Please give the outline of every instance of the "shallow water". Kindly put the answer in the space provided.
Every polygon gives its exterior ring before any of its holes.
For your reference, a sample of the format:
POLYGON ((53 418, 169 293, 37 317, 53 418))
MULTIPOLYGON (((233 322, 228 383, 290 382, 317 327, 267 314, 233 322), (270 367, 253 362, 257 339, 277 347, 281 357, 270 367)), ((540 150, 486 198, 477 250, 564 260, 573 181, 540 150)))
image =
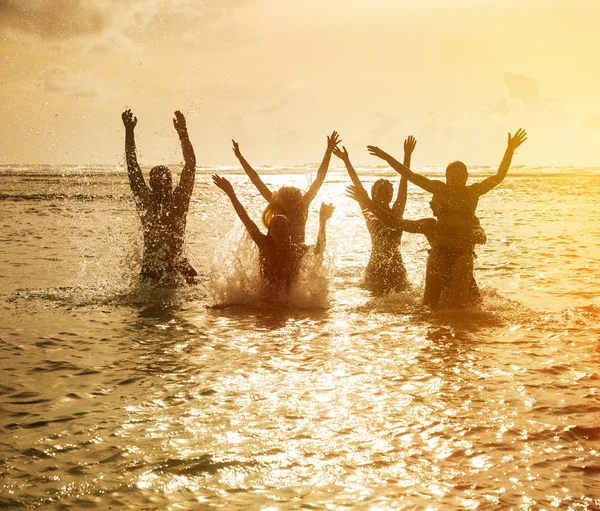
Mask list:
MULTIPOLYGON (((178 291, 145 289, 136 283, 140 241, 139 226, 123 170, 103 167, 0 167, 0 284, 0 509, 24 508, 69 509, 497 509, 600 509, 600 344, 599 225, 595 216, 600 188, 599 169, 513 169, 501 187, 480 200, 479 214, 489 242, 478 250, 476 277, 484 290, 484 307, 470 311, 430 313, 418 304, 427 246, 422 236, 405 234, 402 251, 414 291, 375 300, 358 286, 369 255, 368 235, 358 207, 343 195, 346 174, 333 169, 313 206, 306 239, 314 240, 320 201, 332 201, 337 207, 328 229, 328 295, 321 286, 299 307, 258 306, 252 303, 216 307, 210 296, 213 262, 239 242, 240 230, 226 196, 210 183, 211 168, 199 170, 188 222, 188 253, 202 277, 200 285, 178 291)), ((264 203, 243 175, 231 174, 230 179, 253 217, 258 220, 264 203)), ((306 187, 309 168, 275 169, 265 179, 273 188, 285 183, 306 187)), ((406 218, 429 216, 426 196, 410 186, 406 218)), ((366 184, 391 173, 381 167, 362 170, 366 184)), ((474 176, 490 174, 491 169, 474 169, 474 176)))

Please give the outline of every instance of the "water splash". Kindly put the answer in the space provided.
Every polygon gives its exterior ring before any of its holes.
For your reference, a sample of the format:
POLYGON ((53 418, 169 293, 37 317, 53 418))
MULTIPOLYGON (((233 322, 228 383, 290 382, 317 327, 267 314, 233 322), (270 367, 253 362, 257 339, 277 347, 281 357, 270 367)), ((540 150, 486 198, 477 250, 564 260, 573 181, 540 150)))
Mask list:
POLYGON ((216 248, 212 259, 207 288, 210 303, 212 307, 224 307, 232 305, 251 305, 266 306, 274 304, 300 308, 324 308, 329 306, 328 294, 330 278, 334 271, 334 266, 331 257, 316 256, 311 254, 304 257, 300 268, 298 277, 289 294, 274 297, 266 291, 259 267, 259 251, 241 224, 237 222, 224 239, 216 248))

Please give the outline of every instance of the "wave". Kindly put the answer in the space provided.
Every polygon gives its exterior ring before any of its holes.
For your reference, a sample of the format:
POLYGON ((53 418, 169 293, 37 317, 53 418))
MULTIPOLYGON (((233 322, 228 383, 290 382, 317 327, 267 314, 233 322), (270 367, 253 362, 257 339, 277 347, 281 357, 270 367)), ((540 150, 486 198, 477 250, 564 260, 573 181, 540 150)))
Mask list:
POLYGON ((14 202, 27 201, 65 201, 69 200, 88 201, 90 202, 103 200, 116 201, 130 200, 132 194, 107 194, 103 195, 83 194, 77 194, 51 193, 41 194, 0 194, 0 201, 14 202))

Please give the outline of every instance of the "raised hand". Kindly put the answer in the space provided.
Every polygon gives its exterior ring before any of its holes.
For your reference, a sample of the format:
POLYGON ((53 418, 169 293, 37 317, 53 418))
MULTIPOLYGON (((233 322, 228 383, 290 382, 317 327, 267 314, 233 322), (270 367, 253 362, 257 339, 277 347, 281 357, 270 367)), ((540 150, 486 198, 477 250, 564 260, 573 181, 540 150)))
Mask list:
POLYGON ((521 144, 527 140, 527 134, 525 130, 519 129, 513 137, 509 132, 508 137, 507 148, 514 152, 521 144))
POLYGON ((331 136, 327 136, 327 151, 332 152, 342 140, 339 138, 339 134, 335 131, 333 131, 331 136))
POLYGON ((364 204, 370 200, 368 194, 364 188, 361 188, 354 185, 349 185, 346 189, 346 195, 351 198, 355 200, 360 204, 364 204))
POLYGON ((239 147, 239 145, 236 141, 232 139, 233 147, 233 151, 236 157, 239 159, 242 157, 239 147))
POLYGON ((417 143, 415 138, 411 134, 404 142, 404 150, 405 154, 411 155, 415 148, 417 143))
POLYGON ((174 114, 175 116, 173 120, 173 123, 176 130, 180 136, 187 133, 186 119, 185 118, 181 111, 175 111, 174 114))
POLYGON ((232 184, 226 179, 217 175, 213 175, 212 177, 214 184, 225 192, 226 194, 231 195, 235 192, 234 191, 232 184))
POLYGON ((322 203, 320 209, 320 217, 321 221, 325 221, 331 218, 332 215, 336 207, 331 204, 322 203))
POLYGON ((134 117, 130 109, 128 109, 122 113, 122 120, 126 128, 127 129, 131 129, 132 131, 135 127, 137 123, 137 117, 134 117))
POLYGON ((333 150, 333 154, 345 162, 349 160, 349 155, 344 145, 341 150, 337 145, 333 150))
POLYGON ((367 148, 370 154, 378 157, 382 159, 386 159, 389 155, 378 147, 369 145, 367 148))

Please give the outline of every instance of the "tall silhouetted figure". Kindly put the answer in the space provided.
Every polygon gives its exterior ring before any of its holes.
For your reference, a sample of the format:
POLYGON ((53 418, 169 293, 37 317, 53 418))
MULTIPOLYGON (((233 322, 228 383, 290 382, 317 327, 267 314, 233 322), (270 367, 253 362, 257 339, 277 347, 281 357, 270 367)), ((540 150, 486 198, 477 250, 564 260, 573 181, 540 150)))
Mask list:
POLYGON ((266 296, 273 298, 285 298, 290 291, 298 276, 302 260, 311 250, 314 255, 322 256, 324 252, 326 243, 326 222, 332 215, 334 209, 332 205, 322 203, 320 211, 320 222, 316 245, 311 247, 303 243, 293 243, 291 223, 285 215, 274 215, 269 225, 267 234, 263 234, 255 223, 251 219, 238 199, 230 182, 226 179, 217 175, 213 175, 214 184, 227 194, 235 210, 251 238, 258 247, 260 270, 265 286, 266 296))
MULTIPOLYGON (((391 226, 387 223, 382 222, 369 208, 367 204, 360 204, 371 239, 371 253, 364 277, 364 286, 376 295, 380 295, 394 291, 405 291, 409 285, 407 274, 402 258, 400 247, 403 230, 399 225, 391 226)), ((371 199, 378 207, 392 214, 395 218, 402 219, 407 201, 407 179, 401 176, 397 198, 392 207, 389 207, 393 197, 393 186, 391 182, 385 179, 377 179, 371 189, 371 199)), ((336 147, 333 152, 343 161, 354 186, 367 193, 350 161, 348 153, 344 146, 342 151, 336 147)), ((410 167, 411 156, 417 143, 413 136, 409 136, 404 143, 404 165, 410 167)))
MULTIPOLYGON (((442 291, 446 290, 450 301, 453 291, 450 279, 451 275, 443 265, 439 265, 436 259, 432 257, 432 251, 435 257, 434 246, 439 250, 446 250, 450 247, 454 250, 466 251, 472 253, 476 245, 486 243, 485 233, 480 227, 454 228, 450 230, 433 218, 424 218, 417 220, 408 220, 394 215, 393 211, 383 207, 370 198, 364 188, 355 185, 347 186, 347 195, 358 202, 363 210, 368 210, 384 225, 389 229, 424 234, 427 238, 432 248, 429 252, 427 263, 425 279, 424 304, 434 308, 438 308, 442 291)), ((465 294, 465 300, 462 306, 477 304, 480 300, 480 293, 474 277, 471 272, 471 279, 465 294)), ((436 206, 433 200, 431 206, 436 215, 436 206)))
POLYGON ((181 142, 185 164, 178 185, 173 189, 171 172, 167 166, 155 166, 150 171, 148 187, 137 160, 134 134, 137 118, 128 110, 121 115, 126 130, 125 147, 129 179, 143 230, 144 248, 141 275, 144 279, 164 284, 175 284, 182 278, 189 284, 195 281, 197 273, 184 255, 185 228, 188 210, 194 184, 196 160, 193 148, 188 136, 185 117, 180 111, 176 111, 173 123, 181 142))
POLYGON ((331 136, 327 138, 327 148, 321 164, 317 172, 316 178, 307 191, 303 193, 299 188, 291 186, 282 186, 276 192, 272 192, 261 179, 257 172, 253 169, 242 155, 237 142, 233 140, 233 151, 240 162, 245 172, 261 194, 269 203, 265 209, 262 218, 264 225, 268 228, 272 219, 277 215, 285 215, 289 221, 292 242, 296 244, 304 243, 306 225, 310 204, 317 194, 325 179, 333 150, 340 142, 338 133, 334 131, 331 136))
POLYGON ((428 305, 434 306, 438 303, 444 280, 448 283, 449 291, 448 304, 452 307, 462 307, 468 303, 472 290, 474 257, 473 244, 469 242, 465 243, 461 236, 468 238, 472 237, 471 231, 481 229, 476 213, 479 198, 500 184, 508 172, 514 152, 527 138, 525 130, 519 129, 513 137, 509 132, 506 151, 496 174, 474 184, 467 186, 468 173, 466 165, 459 161, 451 162, 446 169, 446 183, 438 180, 432 180, 414 172, 391 156, 375 146, 367 146, 370 153, 383 159, 400 174, 416 185, 433 194, 432 207, 437 218, 437 233, 428 237, 432 246, 428 260, 424 301, 428 305))

